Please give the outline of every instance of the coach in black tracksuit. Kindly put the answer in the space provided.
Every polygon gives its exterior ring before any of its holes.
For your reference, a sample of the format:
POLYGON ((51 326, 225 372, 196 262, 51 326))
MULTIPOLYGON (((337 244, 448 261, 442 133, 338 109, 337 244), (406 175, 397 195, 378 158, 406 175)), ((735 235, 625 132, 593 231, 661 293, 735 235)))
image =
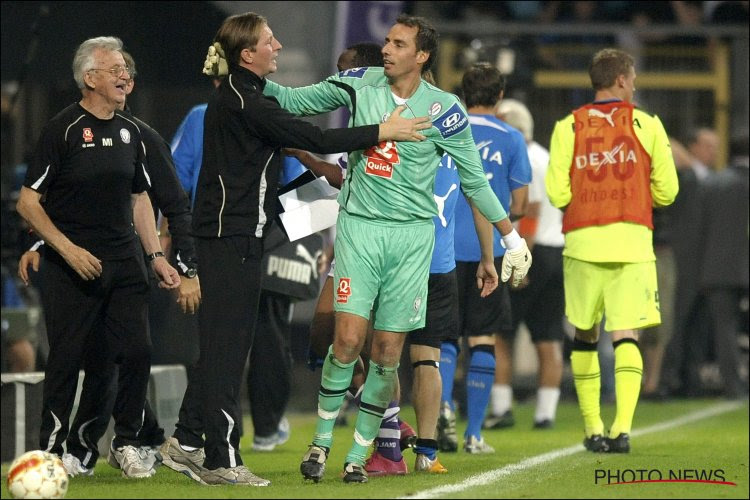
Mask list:
POLYGON ((275 217, 282 146, 324 153, 365 149, 383 140, 414 140, 417 128, 414 122, 396 116, 386 124, 323 131, 283 110, 275 99, 263 96, 264 77, 276 70, 276 57, 281 47, 261 15, 247 13, 226 18, 215 39, 227 54, 229 73, 209 101, 205 117, 204 150, 193 213, 193 227, 201 273, 202 303, 199 314, 201 344, 200 369, 201 388, 189 382, 174 437, 183 445, 203 447, 199 418, 194 418, 202 408, 205 427, 205 460, 202 466, 209 471, 201 477, 211 484, 222 484, 220 468, 232 469, 241 474, 242 462, 239 451, 239 423, 242 416, 239 399, 242 374, 253 339, 259 298, 264 238, 270 223, 275 217))
MULTIPOLYGON (((130 118, 115 110, 125 97, 124 88, 129 76, 120 52, 122 45, 118 38, 101 37, 82 42, 74 59, 74 75, 83 95, 82 101, 68 107, 51 120, 45 128, 33 160, 29 166, 17 206, 18 212, 46 242, 42 295, 50 349, 44 385, 40 448, 62 455, 79 374, 86 353, 97 352, 102 359, 120 359, 132 367, 124 381, 122 410, 115 421, 116 438, 113 447, 138 446, 150 361, 146 304, 148 278, 135 228, 147 254, 160 252, 151 205, 146 194, 149 184, 143 165, 144 157, 139 129, 130 118)), ((179 283, 177 272, 160 256, 150 263, 165 287, 176 287, 179 283)))
MULTIPOLYGON (((177 267, 182 279, 180 287, 187 286, 190 280, 197 280, 197 260, 191 232, 191 218, 189 198, 182 188, 176 173, 169 145, 154 129, 138 118, 130 115, 130 119, 135 123, 140 131, 145 151, 145 166, 151 185, 148 192, 155 210, 160 210, 168 220, 177 267)), ((71 427, 71 431, 67 441, 67 452, 77 456, 84 467, 93 468, 99 456, 97 443, 106 431, 110 415, 116 415, 122 411, 123 394, 127 392, 127 374, 132 368, 128 365, 120 366, 118 383, 114 383, 115 366, 94 355, 88 362, 77 413, 71 427)), ((164 430, 160 427, 156 415, 146 399, 143 426, 138 436, 142 446, 158 447, 164 440, 164 430)), ((153 286, 152 293, 160 293, 153 286)), ((151 311, 158 314, 165 311, 151 311)))

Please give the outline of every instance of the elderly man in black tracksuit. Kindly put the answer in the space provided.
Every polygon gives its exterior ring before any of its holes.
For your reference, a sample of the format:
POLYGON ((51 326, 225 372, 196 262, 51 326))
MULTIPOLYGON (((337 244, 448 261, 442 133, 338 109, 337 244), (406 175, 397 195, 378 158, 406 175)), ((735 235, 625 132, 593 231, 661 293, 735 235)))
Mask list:
MULTIPOLYGON (((182 278, 176 291, 177 301, 185 313, 194 314, 200 304, 200 290, 197 273, 197 263, 193 240, 190 234, 192 220, 189 199, 178 180, 169 145, 154 129, 136 117, 128 114, 127 120, 134 122, 140 132, 145 155, 145 171, 150 181, 148 194, 152 201, 155 219, 159 209, 168 220, 177 268, 182 278)), ((115 381, 116 365, 98 351, 89 351, 84 362, 85 375, 77 412, 66 441, 66 451, 61 458, 69 476, 92 475, 99 455, 98 442, 106 431, 111 415, 117 416, 122 413, 129 382, 129 372, 135 368, 127 363, 119 370, 120 384, 115 381)), ((138 478, 154 475, 154 450, 164 442, 164 431, 161 427, 147 399, 142 415, 143 421, 138 437, 141 446, 125 467, 111 450, 109 459, 110 463, 122 469, 124 476, 138 478)), ((29 283, 29 266, 38 271, 43 239, 22 256, 19 262, 19 275, 25 283, 29 283)), ((126 51, 120 51, 128 68, 129 79, 125 88, 126 95, 132 91, 136 74, 134 59, 126 51)), ((116 106, 125 112, 131 113, 125 101, 116 106)), ((153 286, 150 292, 158 293, 159 287, 153 286)))
POLYGON ((209 102, 205 118, 204 153, 193 212, 193 226, 201 272, 202 304, 199 314, 201 353, 199 364, 200 385, 189 383, 174 436, 166 441, 160 450, 164 464, 204 484, 268 485, 269 481, 254 475, 243 465, 239 450, 239 423, 242 416, 239 398, 242 373, 253 339, 258 306, 264 239, 270 223, 276 215, 276 190, 282 158, 279 150, 285 146, 326 153, 364 149, 385 140, 423 140, 420 130, 430 127, 427 117, 408 120, 395 113, 384 124, 323 131, 283 110, 274 99, 262 96, 266 75, 276 71, 276 58, 281 47, 264 18, 253 12, 228 17, 219 30, 206 62, 206 73, 217 75, 228 70, 228 74, 209 102), (201 430, 205 430, 205 460, 203 450, 201 430), (201 428, 200 409, 204 424, 201 428))
MULTIPOLYGON (((129 366, 115 420, 116 436, 111 447, 122 470, 138 469, 138 452, 150 363, 146 300, 148 289, 148 276, 141 252, 146 251, 152 268, 163 288, 176 288, 181 283, 177 273, 164 259, 156 232, 151 204, 145 192, 151 185, 143 164, 145 157, 140 128, 118 108, 124 103, 130 72, 121 54, 122 42, 114 37, 98 37, 84 41, 79 47, 73 62, 74 77, 83 96, 80 101, 64 109, 47 124, 27 173, 17 206, 19 213, 46 243, 42 293, 50 350, 45 376, 42 415, 39 442, 42 448, 62 456, 75 395, 79 369, 94 357, 106 365, 118 359, 129 366)), ((147 471, 140 471, 135 477, 145 477, 147 471)))

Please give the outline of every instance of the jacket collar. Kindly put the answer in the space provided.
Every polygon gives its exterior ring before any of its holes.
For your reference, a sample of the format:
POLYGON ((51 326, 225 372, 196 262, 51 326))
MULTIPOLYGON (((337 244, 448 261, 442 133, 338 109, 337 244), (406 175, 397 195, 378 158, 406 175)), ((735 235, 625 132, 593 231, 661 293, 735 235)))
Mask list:
POLYGON ((238 65, 231 65, 230 72, 236 85, 237 83, 249 90, 251 89, 262 93, 266 83, 266 79, 260 77, 252 71, 238 65))
POLYGON ((610 99, 606 99, 595 101, 592 103, 596 105, 605 104, 607 104, 617 102, 622 102, 622 99, 614 98, 608 98, 610 99))

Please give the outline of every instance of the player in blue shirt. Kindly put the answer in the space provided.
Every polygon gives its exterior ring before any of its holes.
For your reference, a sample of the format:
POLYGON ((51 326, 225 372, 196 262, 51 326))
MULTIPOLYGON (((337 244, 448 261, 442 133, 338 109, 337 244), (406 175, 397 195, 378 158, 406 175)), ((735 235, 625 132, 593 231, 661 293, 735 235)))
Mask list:
POLYGON ((191 206, 195 200, 195 190, 201 165, 203 153, 203 140, 204 120, 207 104, 203 103, 195 106, 190 110, 180 125, 171 143, 172 154, 180 182, 191 198, 191 206))
MULTIPOLYGON (((491 453, 495 450, 481 438, 481 428, 493 383, 495 367, 494 336, 503 330, 512 328, 509 285, 501 285, 499 290, 487 298, 482 298, 474 283, 474 274, 481 255, 479 242, 471 220, 472 209, 463 197, 459 197, 456 208, 455 253, 458 287, 459 325, 456 335, 441 345, 440 370, 443 384, 438 431, 439 446, 442 451, 457 451, 452 391, 458 352, 458 335, 466 336, 471 353, 469 369, 466 377, 468 418, 464 448, 467 453, 491 453)), ((504 92, 505 79, 496 68, 487 63, 477 63, 463 77, 462 87, 473 135, 490 185, 512 220, 522 216, 526 205, 528 186, 531 180, 531 169, 522 133, 494 117, 494 108, 504 92)), ((494 254, 496 266, 501 264, 505 251, 500 234, 494 230, 494 254)))
MULTIPOLYGON (((456 207, 460 200, 466 203, 465 198, 460 193, 460 182, 454 160, 445 154, 441 160, 436 176, 433 196, 438 209, 438 215, 434 217, 435 241, 430 270, 425 328, 410 332, 410 356, 414 372, 412 395, 417 421, 418 435, 414 450, 417 455, 415 470, 433 473, 446 473, 447 469, 437 459, 438 444, 436 430, 441 398, 441 374, 438 368, 439 364, 441 343, 449 339, 456 339, 458 330, 458 293, 454 244, 454 235, 456 227, 456 207)), ((482 296, 487 296, 497 287, 498 281, 493 259, 492 246, 492 226, 476 211, 472 211, 476 218, 472 226, 476 226, 482 237, 483 258, 479 264, 483 272, 477 271, 477 285, 482 296)))

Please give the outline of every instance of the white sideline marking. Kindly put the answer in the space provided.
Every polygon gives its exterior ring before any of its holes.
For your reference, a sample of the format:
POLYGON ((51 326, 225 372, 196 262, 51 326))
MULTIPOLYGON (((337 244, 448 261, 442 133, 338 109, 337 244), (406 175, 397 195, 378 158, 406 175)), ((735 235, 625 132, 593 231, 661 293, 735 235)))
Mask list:
MULTIPOLYGON (((397 498, 412 499, 434 498, 463 491, 473 487, 482 486, 498 481, 508 476, 554 460, 584 451, 583 444, 563 448, 525 459, 520 462, 472 476, 459 483, 429 489, 410 495, 397 498)), ((744 406, 745 402, 724 402, 708 408, 687 414, 681 417, 630 432, 631 437, 636 437, 673 428, 735 410, 744 406)))

